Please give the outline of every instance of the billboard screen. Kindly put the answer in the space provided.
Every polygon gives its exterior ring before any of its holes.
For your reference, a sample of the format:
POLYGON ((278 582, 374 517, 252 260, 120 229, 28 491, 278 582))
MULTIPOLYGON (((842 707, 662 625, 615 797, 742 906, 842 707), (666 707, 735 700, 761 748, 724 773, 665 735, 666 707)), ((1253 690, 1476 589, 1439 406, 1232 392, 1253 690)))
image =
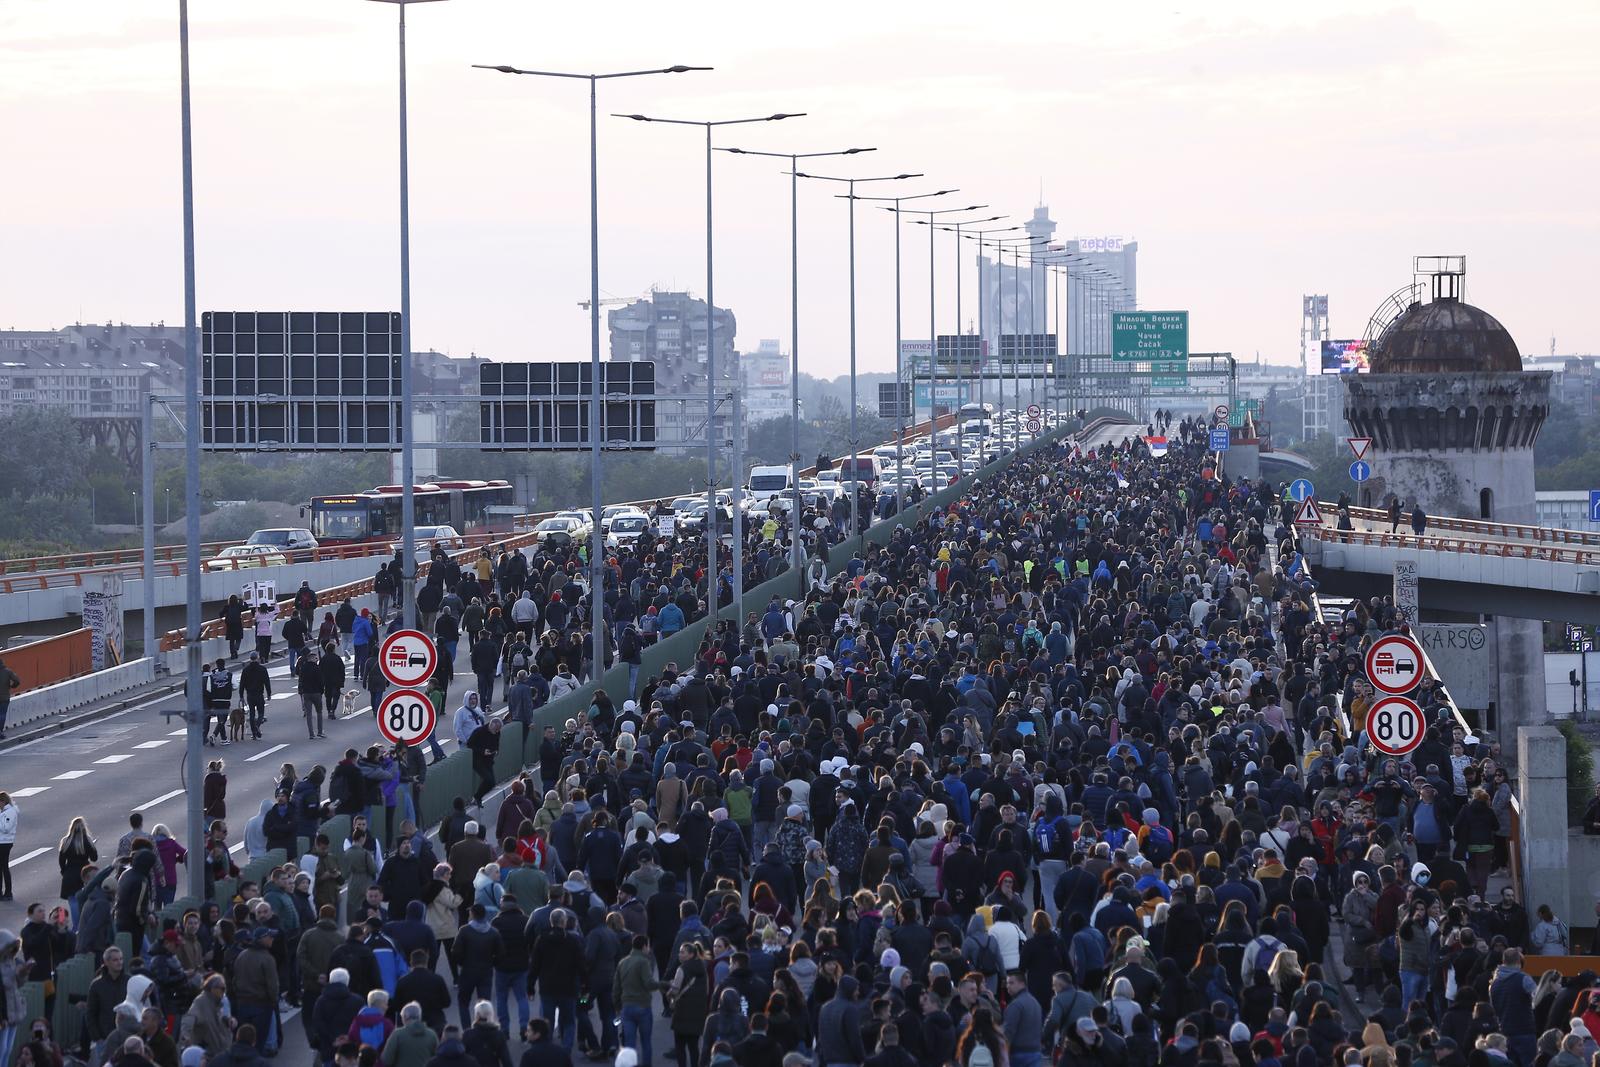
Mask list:
POLYGON ((1321 373, 1328 374, 1367 373, 1370 369, 1368 349, 1366 340, 1322 340, 1321 345, 1321 373))

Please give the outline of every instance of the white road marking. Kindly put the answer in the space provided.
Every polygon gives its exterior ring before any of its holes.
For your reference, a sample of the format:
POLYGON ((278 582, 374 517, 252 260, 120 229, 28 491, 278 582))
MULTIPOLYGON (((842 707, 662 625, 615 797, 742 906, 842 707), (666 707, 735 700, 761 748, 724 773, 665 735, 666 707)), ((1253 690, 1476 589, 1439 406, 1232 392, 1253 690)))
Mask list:
POLYGON ((96 765, 115 765, 132 758, 132 754, 120 754, 107 757, 94 761, 96 765))
POLYGON ((183 727, 169 733, 168 736, 173 737, 185 736, 188 731, 188 727, 183 727))
POLYGON ((52 851, 51 847, 45 846, 33 850, 24 854, 20 857, 11 860, 11 865, 15 866, 34 858, 52 851))
POLYGON ((44 787, 32 787, 21 789, 11 791, 11 795, 14 799, 31 797, 42 793, 52 787, 46 786, 44 787))
MULTIPOLYGON (((9 751, 15 751, 56 739, 62 736, 92 727, 97 727, 106 722, 167 701, 177 694, 167 694, 101 718, 51 733, 16 745, 9 751)), ((17 792, 13 791, 12 796, 19 796, 17 792)))
MULTIPOLYGON (((237 853, 245 847, 243 841, 236 843, 230 847, 229 852, 231 854, 237 853)), ((708 553, 709 555, 709 548, 708 553)))
POLYGON ((161 739, 148 741, 135 745, 135 749, 144 750, 148 750, 160 747, 169 743, 169 739, 161 739))
POLYGON ((288 747, 288 743, 281 743, 265 749, 261 752, 246 758, 245 762, 252 762, 259 760, 288 747))
POLYGON ((185 790, 180 788, 164 794, 132 809, 133 811, 137 812, 146 810, 159 804, 184 794, 185 790))
POLYGON ((73 781, 91 774, 93 770, 81 769, 62 773, 52 777, 51 781, 73 781))
POLYGON ((282 700, 291 698, 298 694, 292 692, 286 693, 276 694, 272 696, 271 700, 282 700))

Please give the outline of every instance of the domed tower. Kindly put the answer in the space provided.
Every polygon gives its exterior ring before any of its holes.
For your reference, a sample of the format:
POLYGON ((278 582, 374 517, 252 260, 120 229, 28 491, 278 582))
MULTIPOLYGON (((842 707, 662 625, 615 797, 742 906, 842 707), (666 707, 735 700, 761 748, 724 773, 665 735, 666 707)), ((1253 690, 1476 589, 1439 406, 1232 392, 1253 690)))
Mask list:
POLYGON ((1361 505, 1382 508, 1396 497, 1407 510, 1417 501, 1428 514, 1530 523, 1535 520, 1533 446, 1549 410, 1550 373, 1523 371, 1519 350, 1506 329, 1491 314, 1460 300, 1466 257, 1419 257, 1416 270, 1431 281, 1431 301, 1421 302, 1423 284, 1417 283, 1392 297, 1388 310, 1400 303, 1404 308, 1384 323, 1381 309, 1369 327, 1370 373, 1348 376, 1345 413, 1355 435, 1371 438, 1372 477, 1359 488, 1361 505))
MULTIPOLYGON (((1359 486, 1359 504, 1381 509, 1396 497, 1407 514, 1419 502, 1427 515, 1526 523, 1536 522, 1533 446, 1549 410, 1551 373, 1524 371, 1516 342, 1490 313, 1461 301, 1465 256, 1419 257, 1414 264, 1415 282, 1389 299, 1368 326, 1370 373, 1347 376, 1345 414, 1356 436, 1370 437, 1371 478, 1359 486)), ((1545 719, 1541 624, 1537 619, 1494 617, 1497 697, 1494 716, 1487 721, 1511 752, 1516 744, 1515 727, 1545 719)), ((1418 603, 1423 617, 1412 622, 1430 621, 1426 588, 1418 603)))

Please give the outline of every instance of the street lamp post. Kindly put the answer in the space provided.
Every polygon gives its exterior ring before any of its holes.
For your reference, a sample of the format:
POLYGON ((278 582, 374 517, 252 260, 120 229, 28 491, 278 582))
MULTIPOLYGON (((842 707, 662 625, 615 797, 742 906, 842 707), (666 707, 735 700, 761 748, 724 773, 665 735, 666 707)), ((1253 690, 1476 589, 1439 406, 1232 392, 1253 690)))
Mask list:
MULTIPOLYGON (((1001 220, 1009 216, 994 216, 977 220, 959 220, 949 225, 936 225, 932 217, 936 212, 929 212, 929 220, 915 219, 912 223, 928 227, 930 242, 930 322, 933 315, 932 279, 933 235, 935 228, 956 233, 955 282, 955 328, 953 332, 960 357, 962 283, 960 245, 962 227, 1001 220)), ((958 417, 956 421, 956 457, 959 472, 964 476, 965 472, 964 455, 964 435, 961 431, 959 415, 960 397, 958 389, 958 417)), ((979 385, 978 400, 982 401, 982 339, 980 330, 978 357, 976 361, 979 385)), ((1003 232, 996 230, 976 232, 1003 232)), ((980 308, 981 304, 981 288, 980 284, 980 308)))
POLYGON ((400 593, 404 625, 409 628, 416 626, 415 592, 416 564, 415 546, 413 369, 410 294, 408 97, 407 90, 406 10, 409 4, 438 0, 375 0, 396 5, 398 17, 398 107, 401 340, 401 440, 402 462, 401 478, 402 573, 397 584, 400 593))
MULTIPOLYGON (((927 219, 912 219, 913 223, 927 226, 929 239, 929 343, 930 439, 936 436, 937 385, 936 360, 937 356, 934 236, 934 220, 941 215, 969 212, 988 208, 987 204, 971 205, 959 208, 935 209, 901 209, 900 199, 917 199, 912 197, 900 198, 875 198, 895 200, 894 207, 883 209, 894 212, 896 217, 896 300, 897 354, 899 350, 900 318, 900 215, 924 215, 927 219)), ((913 371, 911 398, 912 428, 916 425, 915 388, 915 372, 913 371)), ((903 458, 897 445, 897 461, 903 465, 903 458)), ((898 490, 899 498, 903 498, 903 486, 898 490)), ((946 190, 942 193, 954 192, 959 190, 946 190)), ((897 357, 897 374, 900 362, 897 357)))
MULTIPOLYGON (((187 808, 188 837, 191 855, 204 856, 204 818, 202 790, 197 788, 202 778, 202 752, 206 722, 202 698, 201 657, 200 478, 199 447, 201 419, 200 408, 201 363, 198 348, 195 245, 192 118, 187 0, 179 0, 182 224, 185 321, 185 469, 187 506, 185 528, 186 552, 186 600, 187 718, 185 772, 188 785, 187 808)), ((188 865, 189 893, 196 899, 204 899, 205 863, 197 862, 188 865)), ((155 599, 152 581, 145 590, 146 612, 152 612, 155 599)), ((144 507, 149 513, 153 502, 146 496, 144 507)))
POLYGON ((602 521, 603 510, 601 408, 600 324, 597 154, 597 81, 657 74, 672 74, 713 69, 680 65, 655 69, 605 73, 577 73, 531 70, 502 65, 491 66, 475 65, 476 69, 489 69, 508 74, 587 81, 589 90, 589 120, 590 298, 591 381, 589 423, 591 462, 591 493, 593 514, 590 544, 590 618, 592 646, 593 678, 597 686, 606 665, 604 650, 605 610, 605 548, 602 521))
POLYGON ((795 172, 798 178, 843 183, 847 185, 849 248, 849 333, 850 377, 849 446, 851 479, 850 508, 850 537, 859 533, 859 480, 856 460, 859 444, 857 437, 857 342, 855 263, 855 185, 872 182, 902 180, 923 176, 920 172, 862 178, 850 178, 795 172))
MULTIPOLYGON (((976 239, 978 243, 977 265, 978 301, 978 336, 979 348, 978 371, 978 403, 984 405, 986 397, 986 373, 983 347, 986 343, 985 304, 985 289, 983 273, 983 251, 987 234, 1012 232, 1022 228, 1016 225, 1006 227, 977 230, 963 236, 958 227, 954 228, 957 236, 958 279, 959 278, 960 238, 976 239)), ((980 446, 982 459, 987 459, 988 448, 986 438, 984 444, 980 446)))
POLYGON ((804 600, 806 582, 803 570, 800 525, 802 505, 799 481, 800 457, 799 438, 800 412, 799 408, 798 279, 798 160, 859 154, 877 150, 869 147, 827 152, 797 153, 767 152, 730 147, 717 149, 731 154, 786 159, 790 162, 791 192, 791 439, 790 474, 792 497, 789 522, 791 568, 796 572, 797 587, 796 600, 804 600))
MULTIPOLYGON (((713 224, 713 150, 712 137, 714 128, 802 117, 805 113, 780 113, 763 116, 726 120, 690 120, 661 118, 635 114, 616 114, 612 116, 637 121, 701 127, 705 130, 706 200, 706 259, 707 281, 706 301, 707 385, 707 485, 708 505, 704 531, 707 542, 708 567, 707 578, 707 613, 713 630, 719 613, 716 496, 716 460, 717 440, 713 431, 716 407, 716 375, 713 224)), ((737 571, 742 564, 742 527, 740 482, 741 472, 735 471, 732 479, 735 567, 737 571)), ((735 604, 736 625, 743 604, 735 604)))
MULTIPOLYGON (((905 201, 940 197, 960 190, 946 189, 927 193, 895 197, 872 197, 851 195, 852 199, 867 201, 886 201, 893 204, 893 208, 884 208, 895 213, 895 313, 896 335, 895 357, 896 377, 896 510, 903 508, 905 499, 903 446, 906 427, 905 409, 908 405, 902 402, 903 384, 903 356, 900 204, 905 201)), ((912 409, 912 422, 915 423, 914 391, 915 369, 912 370, 912 388, 906 394, 912 409)), ((931 376, 933 336, 930 332, 930 372, 931 376)))

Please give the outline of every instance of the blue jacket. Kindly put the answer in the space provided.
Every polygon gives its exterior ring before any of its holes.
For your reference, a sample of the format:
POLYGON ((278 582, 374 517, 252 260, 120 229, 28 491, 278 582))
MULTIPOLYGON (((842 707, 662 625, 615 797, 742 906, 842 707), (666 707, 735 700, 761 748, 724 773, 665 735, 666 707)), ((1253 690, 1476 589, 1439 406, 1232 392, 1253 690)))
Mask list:
POLYGON ((376 643, 377 639, 376 628, 370 617, 366 615, 358 615, 354 622, 352 633, 352 644, 357 645, 364 645, 376 643))

